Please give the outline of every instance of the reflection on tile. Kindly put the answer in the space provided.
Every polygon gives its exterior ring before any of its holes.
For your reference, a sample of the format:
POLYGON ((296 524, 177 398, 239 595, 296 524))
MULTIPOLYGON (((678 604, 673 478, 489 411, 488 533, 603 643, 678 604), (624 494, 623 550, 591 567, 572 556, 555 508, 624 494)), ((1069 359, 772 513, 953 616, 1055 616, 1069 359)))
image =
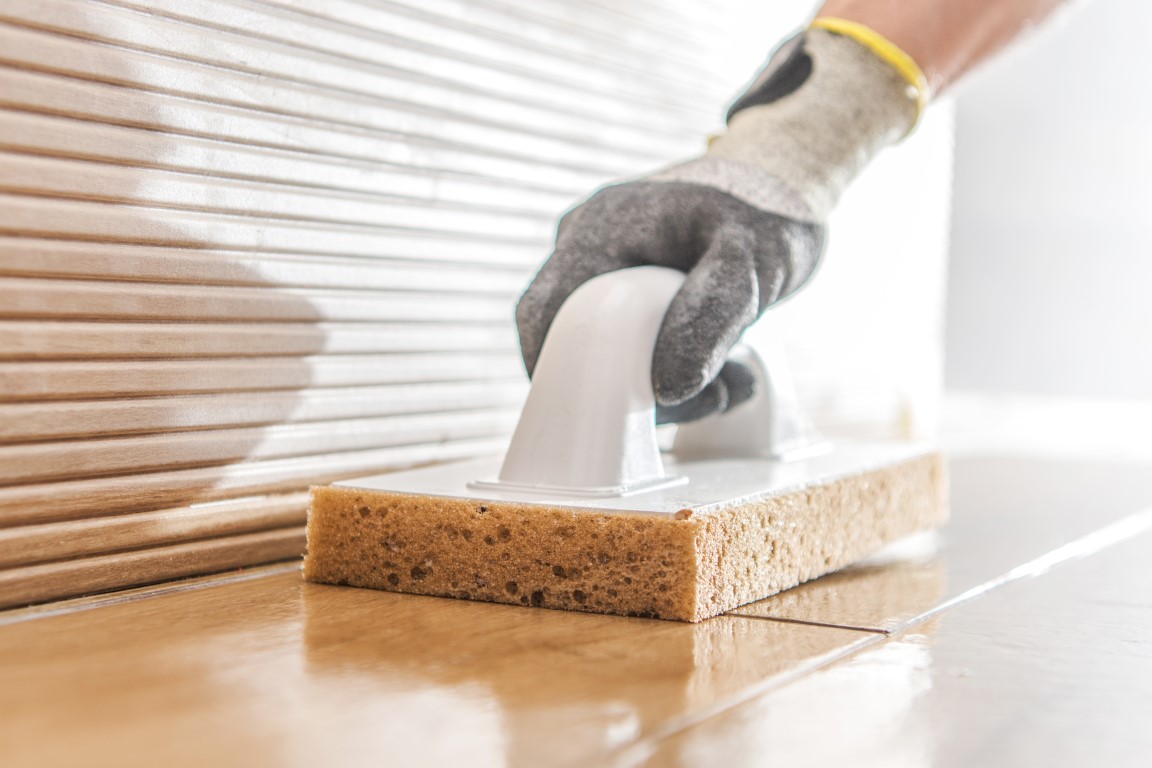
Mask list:
POLYGON ((1152 519, 1144 520, 1144 532, 1084 559, 1066 562, 1046 574, 1008 584, 853 657, 653 745, 645 754, 649 766, 851 765, 856 766, 930 765, 935 766, 1107 765, 1145 766, 1152 746, 1152 570, 1146 566, 1152 556, 1152 519))
POLYGON ((725 617, 693 625, 564 612, 545 611, 309 585, 304 594, 304 649, 311 680, 340 691, 350 684, 390 686, 398 674, 406 676, 406 690, 483 690, 504 718, 505 756, 512 765, 580 764, 654 730, 662 724, 737 697, 782 674, 801 670, 830 654, 842 653, 869 636, 864 633, 725 617))
POLYGON ((936 606, 945 592, 946 567, 942 558, 934 558, 927 561, 898 562, 881 565, 855 566, 821 578, 763 601, 735 609, 731 614, 860 628, 875 631, 893 631, 906 622, 936 606))
POLYGON ((1010 765, 1060 763, 1123 764, 1143 737, 1152 687, 1152 532, 1152 513, 1096 537, 1113 548, 1073 561, 1065 551, 1056 569, 1022 565, 1151 501, 1152 476, 1135 469, 1001 460, 958 464, 954 482, 956 515, 937 555, 930 548, 858 567, 777 597, 777 609, 799 617, 873 627, 863 631, 727 615, 698 625, 542 610, 305 584, 292 572, 0 626, 0 765, 115 765, 324 765, 368 762, 398 765, 634 765, 650 758, 653 765, 902 764, 1010 765), (890 637, 875 630, 924 613, 959 593, 1015 569, 1020 579, 890 637), (855 651, 852 661, 829 664, 855 651))
POLYGON ((1152 468, 1136 465, 1116 465, 1000 457, 958 459, 951 462, 952 521, 941 531, 939 552, 926 560, 924 551, 915 551, 887 565, 850 568, 742 608, 737 613, 890 632, 940 604, 1045 553, 1152 504, 1152 468))
POLYGON ((710 766, 741 768, 756 766, 830 766, 840 764, 854 766, 931 766, 923 740, 914 738, 891 744, 890 733, 912 716, 918 701, 931 686, 931 649, 922 641, 895 642, 890 639, 844 663, 802 679, 786 687, 655 744, 641 742, 624 751, 616 765, 627 766, 702 768, 710 766))
POLYGON ((494 765, 589 764, 605 753, 685 718, 702 717, 713 707, 742 699, 878 637, 872 633, 724 616, 698 625, 494 605, 300 583, 298 574, 281 575, 14 624, 0 629, 0 759, 4 764, 69 764, 82 754, 86 765, 324 765, 383 761, 398 765, 494 765))

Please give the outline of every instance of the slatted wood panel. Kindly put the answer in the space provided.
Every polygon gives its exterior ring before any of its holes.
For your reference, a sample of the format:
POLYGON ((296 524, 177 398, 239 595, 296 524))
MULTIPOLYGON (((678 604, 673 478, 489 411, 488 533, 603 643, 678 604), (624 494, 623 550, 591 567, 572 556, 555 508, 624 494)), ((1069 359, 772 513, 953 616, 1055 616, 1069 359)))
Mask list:
POLYGON ((717 6, 637 0, 395 0, 388 2, 280 0, 0 0, 0 607, 298 556, 307 485, 391 468, 497 451, 506 440, 525 390, 511 318, 515 298, 547 251, 556 216, 592 186, 694 153, 736 85, 710 63, 726 44, 717 6))

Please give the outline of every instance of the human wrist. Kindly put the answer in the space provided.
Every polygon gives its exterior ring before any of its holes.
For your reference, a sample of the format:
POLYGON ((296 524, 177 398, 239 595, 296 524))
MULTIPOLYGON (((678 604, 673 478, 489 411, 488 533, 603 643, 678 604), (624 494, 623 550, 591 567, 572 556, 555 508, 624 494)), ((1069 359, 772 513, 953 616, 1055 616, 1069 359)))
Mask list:
POLYGON ((886 38, 916 61, 924 73, 934 95, 946 90, 966 73, 1000 50, 1027 29, 1034 26, 1062 5, 1070 5, 1069 0, 965 0, 961 2, 942 2, 938 0, 824 0, 818 15, 848 19, 865 25, 886 38))

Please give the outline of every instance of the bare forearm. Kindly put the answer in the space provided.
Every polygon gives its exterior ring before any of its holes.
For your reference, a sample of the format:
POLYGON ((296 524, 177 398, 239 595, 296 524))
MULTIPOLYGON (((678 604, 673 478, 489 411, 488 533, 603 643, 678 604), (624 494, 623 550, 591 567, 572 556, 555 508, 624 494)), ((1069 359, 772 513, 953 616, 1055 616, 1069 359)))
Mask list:
POLYGON ((1046 17, 1061 4, 1063 0, 826 0, 818 15, 846 18, 868 26, 908 53, 919 64, 935 93, 945 89, 966 72, 1005 46, 1023 31, 1046 17))

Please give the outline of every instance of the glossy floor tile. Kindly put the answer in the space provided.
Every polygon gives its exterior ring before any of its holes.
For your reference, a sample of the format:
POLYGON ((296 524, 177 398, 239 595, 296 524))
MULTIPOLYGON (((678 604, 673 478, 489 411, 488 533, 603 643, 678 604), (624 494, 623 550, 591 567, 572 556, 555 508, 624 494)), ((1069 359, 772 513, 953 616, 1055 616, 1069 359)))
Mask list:
POLYGON ((1135 464, 1109 464, 1004 457, 956 459, 950 462, 952 518, 935 538, 923 537, 895 549, 879 562, 859 565, 739 609, 733 613, 864 628, 890 632, 981 585, 999 578, 1015 567, 1057 549, 1101 527, 1152 505, 1152 467, 1135 464))
POLYGON ((842 662, 658 743, 633 747, 632 763, 653 766, 767 766, 790 765, 919 766, 1147 766, 1152 752, 1152 567, 1152 515, 1147 515, 1127 532, 1144 531, 1094 554, 1057 565, 1050 571, 1003 586, 842 662))
POLYGON ((266 765, 561 766, 958 765, 1126 765, 1149 753, 1152 691, 1152 568, 1152 511, 1152 473, 1138 467, 991 459, 957 461, 953 474, 953 522, 942 533, 906 543, 880 558, 761 603, 785 619, 730 614, 696 625, 525 608, 305 584, 296 570, 274 569, 0 614, 0 766, 266 765))
POLYGON ((0 631, 0 763, 7 765, 64 765, 83 754, 86 765, 326 765, 341 764, 446 765, 589 765, 636 739, 703 718, 857 647, 870 633, 736 617, 720 617, 697 625, 543 610, 307 584, 292 573, 9 625, 0 631))

